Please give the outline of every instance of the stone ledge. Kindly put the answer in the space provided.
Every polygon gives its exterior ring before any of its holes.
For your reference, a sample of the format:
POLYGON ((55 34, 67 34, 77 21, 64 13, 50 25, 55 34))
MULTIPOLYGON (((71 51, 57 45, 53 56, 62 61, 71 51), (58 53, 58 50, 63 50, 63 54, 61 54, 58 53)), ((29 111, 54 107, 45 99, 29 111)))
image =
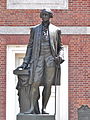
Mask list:
POLYGON ((17 116, 17 120, 55 120, 55 115, 51 115, 37 114, 23 114, 19 113, 17 116))
MULTIPOLYGON (((0 26, 0 34, 21 34, 19 35, 26 34, 30 34, 30 27, 33 27, 31 26, 0 26)), ((61 34, 70 34, 68 35, 73 34, 84 34, 89 35, 90 33, 90 27, 86 27, 74 26, 70 26, 64 27, 66 26, 62 27, 58 26, 61 30, 61 34)))

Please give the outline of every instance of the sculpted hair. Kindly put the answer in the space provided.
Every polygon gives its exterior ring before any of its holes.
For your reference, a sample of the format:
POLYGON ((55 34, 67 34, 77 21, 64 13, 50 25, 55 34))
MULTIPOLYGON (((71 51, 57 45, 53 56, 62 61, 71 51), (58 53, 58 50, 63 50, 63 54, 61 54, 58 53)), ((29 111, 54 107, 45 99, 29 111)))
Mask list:
POLYGON ((53 12, 49 9, 44 9, 42 10, 41 10, 40 14, 40 18, 42 18, 42 14, 45 12, 49 13, 51 19, 52 17, 53 19, 53 12))

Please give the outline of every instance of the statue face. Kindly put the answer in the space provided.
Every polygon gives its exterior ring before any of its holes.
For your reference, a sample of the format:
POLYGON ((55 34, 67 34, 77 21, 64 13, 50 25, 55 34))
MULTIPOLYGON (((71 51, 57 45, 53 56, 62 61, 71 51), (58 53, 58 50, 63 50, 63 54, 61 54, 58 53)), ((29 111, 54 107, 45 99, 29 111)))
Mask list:
POLYGON ((47 12, 43 12, 42 15, 42 17, 41 17, 44 22, 47 21, 51 20, 50 19, 50 14, 47 12))

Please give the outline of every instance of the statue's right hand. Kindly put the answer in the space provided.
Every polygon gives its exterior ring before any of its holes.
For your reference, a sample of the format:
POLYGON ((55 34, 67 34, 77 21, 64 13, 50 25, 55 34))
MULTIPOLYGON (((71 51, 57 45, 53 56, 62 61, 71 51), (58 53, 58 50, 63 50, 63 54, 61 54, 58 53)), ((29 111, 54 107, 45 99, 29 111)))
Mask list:
POLYGON ((23 63, 22 65, 18 67, 18 69, 22 68, 23 69, 27 68, 28 64, 27 63, 23 63))

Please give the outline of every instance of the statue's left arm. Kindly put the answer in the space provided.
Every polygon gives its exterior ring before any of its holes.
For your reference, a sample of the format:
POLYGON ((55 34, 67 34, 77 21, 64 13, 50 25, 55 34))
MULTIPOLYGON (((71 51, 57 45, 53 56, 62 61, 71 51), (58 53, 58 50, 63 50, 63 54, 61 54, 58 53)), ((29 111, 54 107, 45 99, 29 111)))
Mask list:
POLYGON ((57 44, 57 58, 58 56, 60 60, 60 64, 64 62, 64 47, 61 40, 61 30, 57 30, 57 36, 56 34, 57 44))

